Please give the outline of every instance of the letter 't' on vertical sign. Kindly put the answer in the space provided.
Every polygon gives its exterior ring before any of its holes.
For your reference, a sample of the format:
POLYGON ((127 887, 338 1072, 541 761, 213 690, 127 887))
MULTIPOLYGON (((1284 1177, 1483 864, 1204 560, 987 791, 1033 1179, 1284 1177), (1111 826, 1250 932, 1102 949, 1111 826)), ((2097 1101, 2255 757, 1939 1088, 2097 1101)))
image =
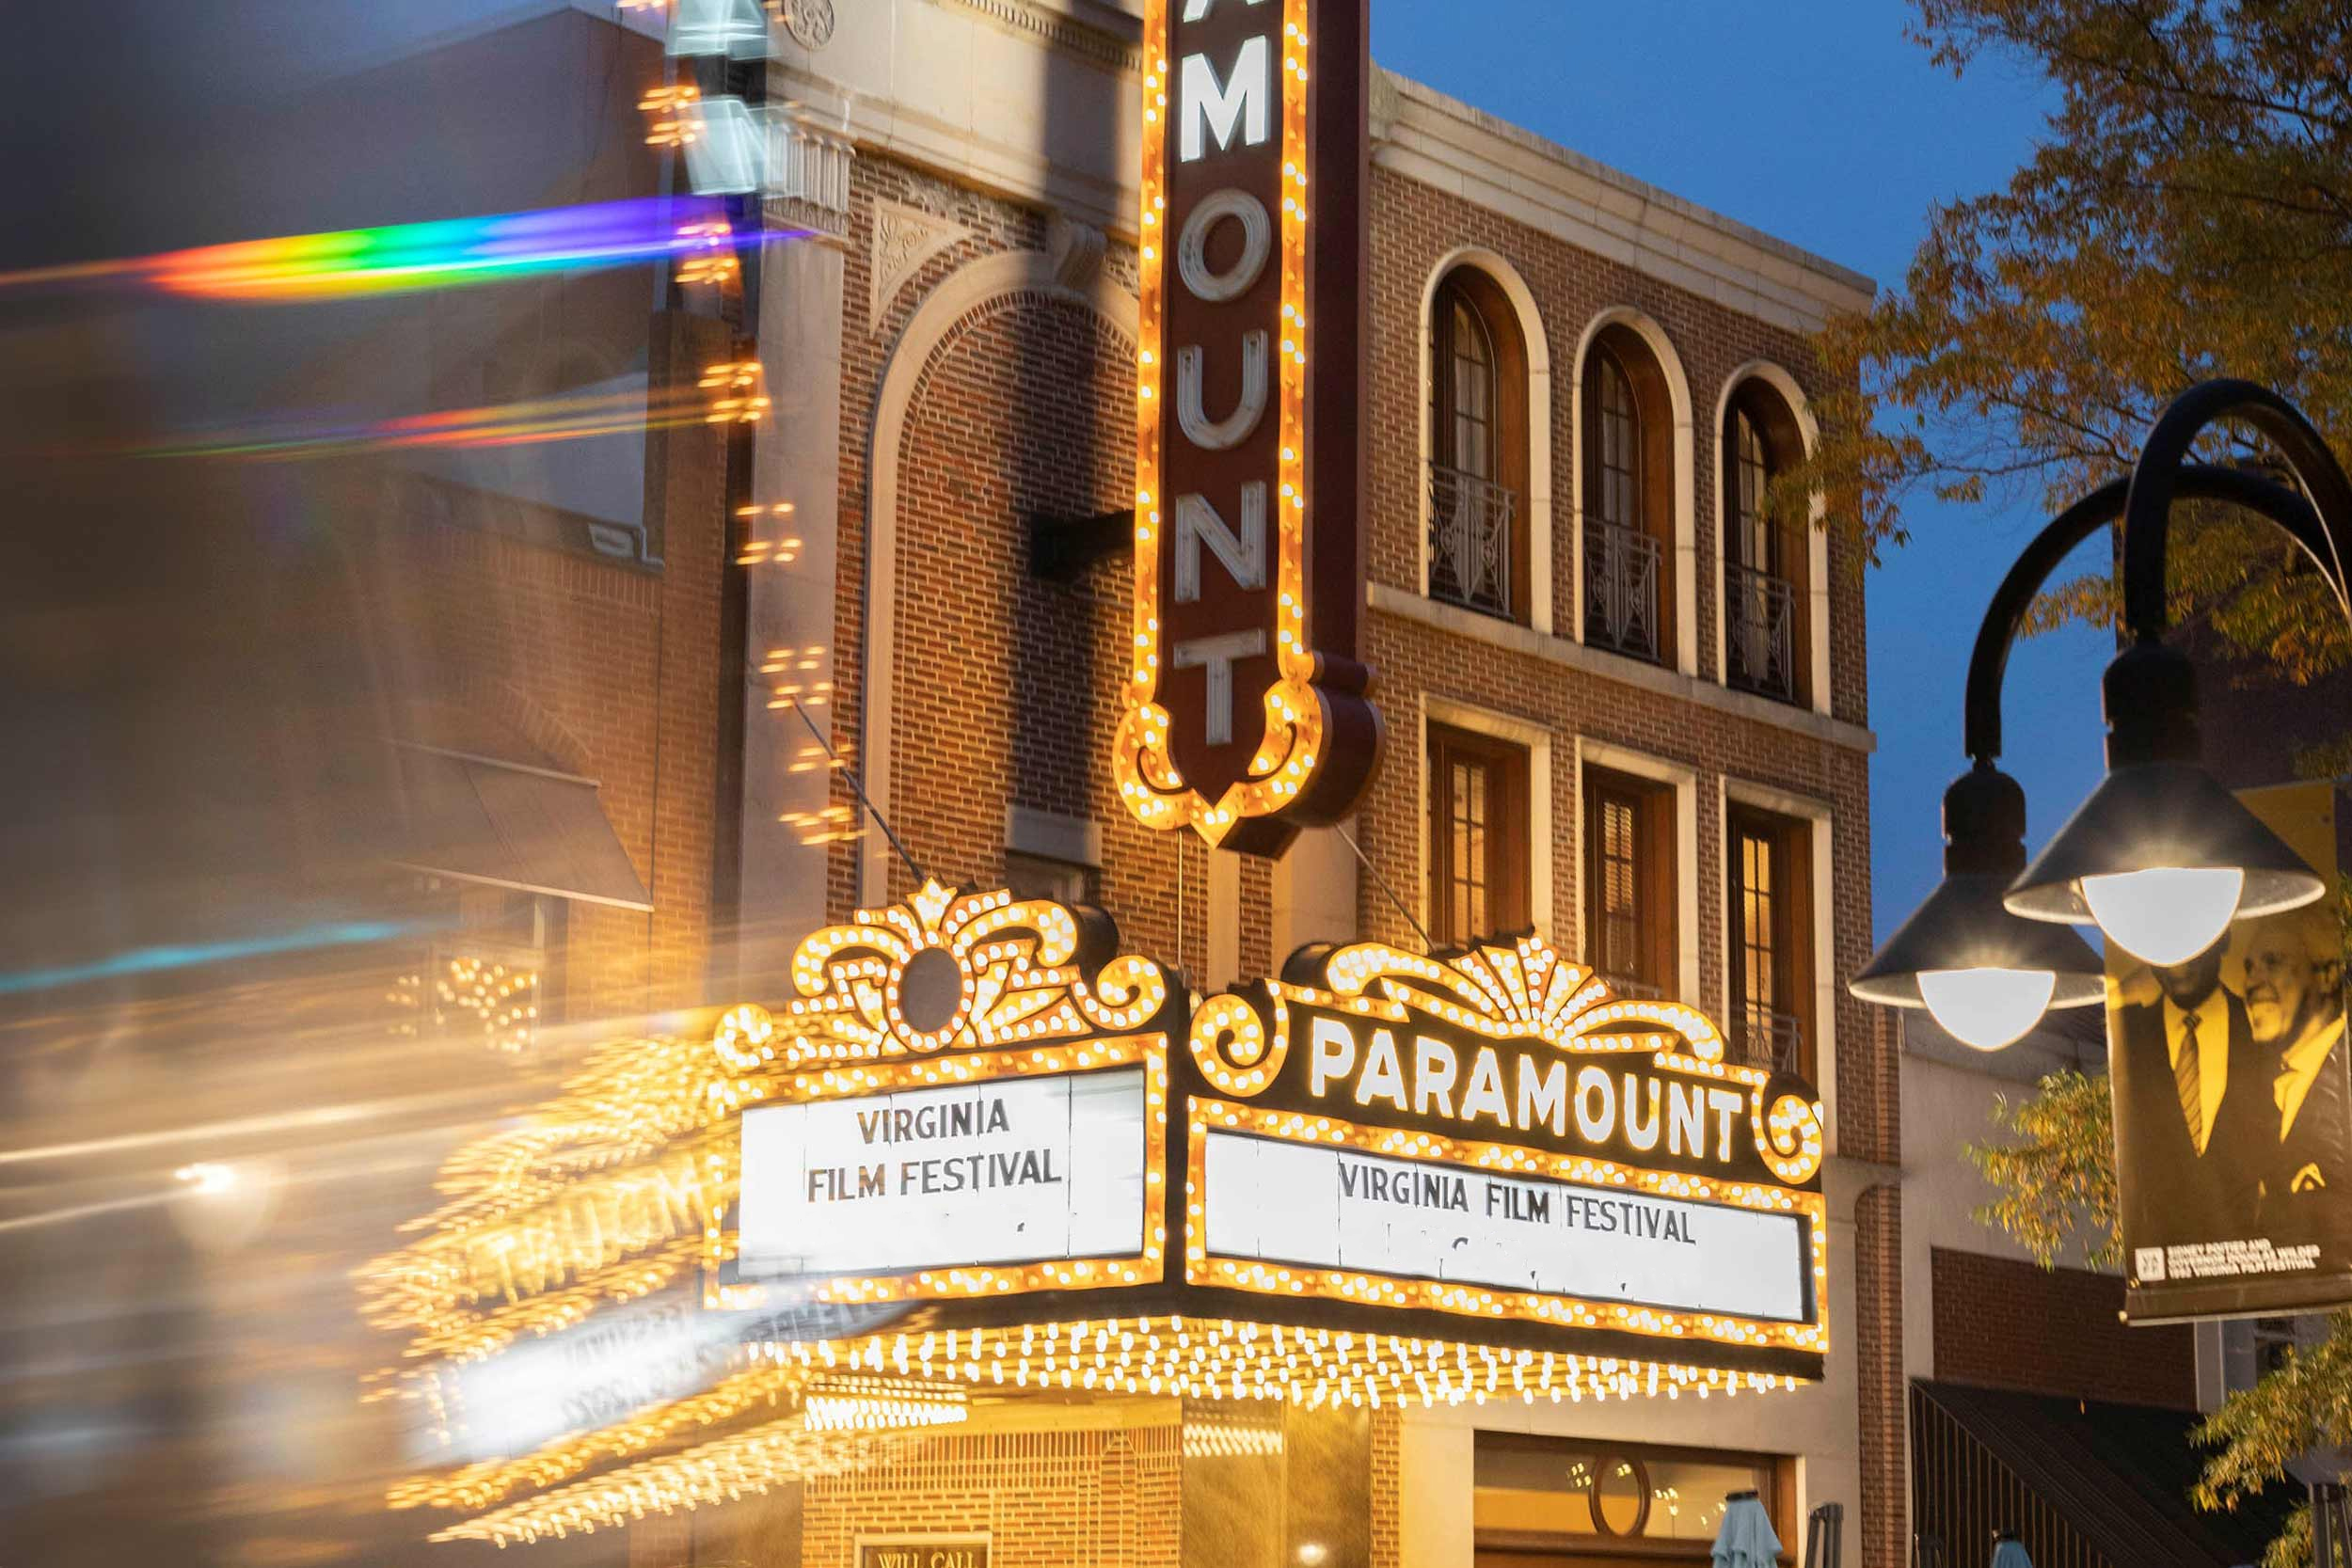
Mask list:
POLYGON ((1136 818, 1158 830, 1190 828, 1226 848, 1279 855, 1300 829, 1343 819, 1371 783, 1382 735, 1356 647, 1362 597, 1364 346, 1368 337, 1367 135, 1368 0, 1147 0, 1136 583, 1133 655, 1115 760, 1121 795, 1136 818))

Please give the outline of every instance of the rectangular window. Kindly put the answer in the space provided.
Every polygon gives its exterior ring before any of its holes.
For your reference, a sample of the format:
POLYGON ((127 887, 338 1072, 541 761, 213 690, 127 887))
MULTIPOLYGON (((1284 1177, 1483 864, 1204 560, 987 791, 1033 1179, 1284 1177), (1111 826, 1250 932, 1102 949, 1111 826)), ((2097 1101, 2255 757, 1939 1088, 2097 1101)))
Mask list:
POLYGON ((1021 900, 1042 899, 1069 906, 1090 904, 1095 900, 1096 868, 1021 850, 1008 850, 1005 859, 1004 887, 1021 900))
POLYGON ((392 1032, 401 1037, 472 1039, 501 1051, 520 1052, 535 1044, 541 1028, 559 1020, 567 904, 553 896, 423 876, 409 883, 418 906, 415 918, 436 928, 437 936, 399 978, 389 997, 397 1011, 392 1032))
POLYGON ((1525 749, 1476 734, 1433 723, 1428 730, 1430 867, 1431 935, 1441 944, 1455 945, 1524 929, 1531 924, 1528 887, 1528 758, 1525 749))
POLYGON ((1597 768, 1585 769, 1585 871, 1588 962, 1627 995, 1663 997, 1678 989, 1677 890, 1674 790, 1670 785, 1597 768))
POLYGON ((1584 1568, 1614 1568, 1618 1563, 1706 1562, 1730 1493, 1756 1491, 1784 1543, 1799 1550, 1802 1533, 1795 1528, 1792 1465, 1776 1456, 1481 1432, 1475 1435, 1473 1520, 1478 1568, 1537 1568, 1552 1562, 1584 1568))
POLYGON ((1732 963, 1732 1030, 1740 1056, 1752 1065, 1812 1076, 1813 1000, 1811 823, 1737 807, 1728 819, 1729 926, 1732 963))

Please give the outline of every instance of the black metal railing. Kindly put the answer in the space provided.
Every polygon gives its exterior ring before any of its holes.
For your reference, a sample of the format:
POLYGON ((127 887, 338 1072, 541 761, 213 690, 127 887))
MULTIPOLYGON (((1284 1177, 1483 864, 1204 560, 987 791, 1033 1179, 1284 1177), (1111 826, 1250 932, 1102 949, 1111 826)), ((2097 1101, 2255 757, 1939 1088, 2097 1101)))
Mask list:
POLYGON ((1796 699, 1796 589, 1789 580, 1737 563, 1725 568, 1725 622, 1728 685, 1784 702, 1796 699))
POLYGON ((1663 1001, 1669 999, 1663 987, 1629 976, 1597 970, 1596 974, 1609 988, 1613 996, 1621 1000, 1663 1001))
POLYGON ((1585 639, 1588 643, 1653 662, 1660 657, 1660 609, 1661 547, 1656 539, 1628 526, 1590 519, 1585 526, 1585 639))
POLYGON ((1910 1398, 1914 1522, 1918 1528, 1916 1550, 1920 1563, 1963 1568, 1969 1562, 1985 1560, 1996 1531, 2015 1530, 2026 1544, 2036 1568, 2121 1568, 2084 1532, 2074 1497, 2046 1495, 2032 1480, 2021 1475, 1915 1383, 1910 1398))
POLYGON ((1803 1070, 1804 1037, 1801 1020, 1795 1016, 1752 1004, 1742 1006, 1736 1016, 1729 1044, 1733 1056, 1740 1063, 1775 1072, 1803 1070))
POLYGON ((1434 463, 1429 467, 1430 596, 1506 618, 1513 612, 1512 569, 1518 522, 1518 498, 1512 490, 1488 479, 1434 463))

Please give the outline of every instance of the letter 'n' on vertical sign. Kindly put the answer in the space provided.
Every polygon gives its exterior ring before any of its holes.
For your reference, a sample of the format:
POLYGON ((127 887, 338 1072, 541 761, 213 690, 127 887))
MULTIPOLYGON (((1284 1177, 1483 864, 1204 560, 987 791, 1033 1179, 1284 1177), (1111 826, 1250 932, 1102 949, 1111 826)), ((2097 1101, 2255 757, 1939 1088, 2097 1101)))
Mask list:
POLYGON ((1377 764, 1382 730, 1356 645, 1362 604, 1364 346, 1368 340, 1368 0, 1146 0, 1138 459, 1133 654, 1114 764, 1123 800, 1147 827, 1195 830, 1214 845, 1263 855, 1279 855, 1301 828, 1340 821, 1359 801, 1377 764))

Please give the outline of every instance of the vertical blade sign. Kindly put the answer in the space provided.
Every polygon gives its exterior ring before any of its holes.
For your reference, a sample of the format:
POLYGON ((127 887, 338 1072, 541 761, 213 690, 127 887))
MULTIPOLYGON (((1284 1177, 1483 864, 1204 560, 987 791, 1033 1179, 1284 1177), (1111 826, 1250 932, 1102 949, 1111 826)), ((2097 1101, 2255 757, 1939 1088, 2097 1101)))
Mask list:
POLYGON ((1301 828, 1342 820, 1372 781, 1382 733, 1356 649, 1362 589, 1364 348, 1367 333, 1367 0, 1147 0, 1134 657, 1114 764, 1130 812, 1154 830, 1194 829, 1213 845, 1279 856, 1301 828))

